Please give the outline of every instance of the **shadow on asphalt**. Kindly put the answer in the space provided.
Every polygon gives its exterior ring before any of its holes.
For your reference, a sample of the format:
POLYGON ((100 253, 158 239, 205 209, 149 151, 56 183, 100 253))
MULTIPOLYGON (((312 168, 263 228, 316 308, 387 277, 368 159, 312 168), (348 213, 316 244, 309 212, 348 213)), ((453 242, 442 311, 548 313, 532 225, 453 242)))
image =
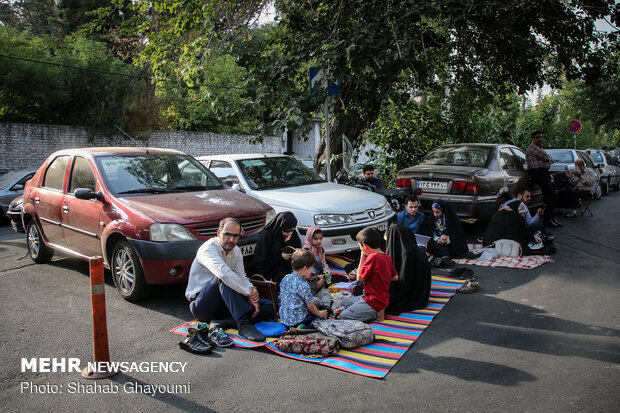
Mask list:
MULTIPOLYGON (((201 404, 189 400, 173 393, 156 393, 154 394, 150 394, 146 397, 151 397, 169 405, 171 408, 189 412, 203 411, 206 412, 216 412, 213 410, 208 408, 201 404)), ((131 384, 131 388, 149 388, 152 386, 166 386, 162 383, 149 383, 135 378, 125 373, 119 373, 119 374, 110 378, 110 380, 120 385, 131 384)))

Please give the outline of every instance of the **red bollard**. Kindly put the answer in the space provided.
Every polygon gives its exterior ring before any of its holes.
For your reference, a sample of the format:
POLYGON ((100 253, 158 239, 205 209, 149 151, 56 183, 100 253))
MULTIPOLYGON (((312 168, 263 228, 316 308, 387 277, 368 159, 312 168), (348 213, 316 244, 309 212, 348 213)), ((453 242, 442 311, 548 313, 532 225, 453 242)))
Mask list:
POLYGON ((93 332, 93 352, 94 362, 97 364, 96 371, 91 369, 87 366, 82 371, 82 376, 88 379, 102 379, 118 374, 118 371, 109 368, 110 358, 108 342, 106 314, 104 274, 103 267, 103 258, 100 256, 89 258, 92 312, 93 332), (104 362, 105 367, 101 368, 99 362, 104 362))

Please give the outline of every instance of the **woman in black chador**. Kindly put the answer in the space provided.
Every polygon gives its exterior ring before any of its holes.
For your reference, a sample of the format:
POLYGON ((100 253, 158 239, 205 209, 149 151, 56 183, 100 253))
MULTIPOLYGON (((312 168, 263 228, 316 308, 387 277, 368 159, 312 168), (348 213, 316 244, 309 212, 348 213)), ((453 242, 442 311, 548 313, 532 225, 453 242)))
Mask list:
POLYGON ((282 278, 292 272, 290 261, 293 252, 282 251, 288 246, 295 248, 301 248, 301 241, 296 230, 297 220, 292 212, 280 212, 272 221, 271 220, 259 234, 254 254, 254 262, 257 273, 274 282, 280 282, 282 278))
POLYGON ((433 264, 437 266, 443 264, 449 265, 452 264, 451 258, 465 258, 469 252, 465 235, 459 219, 457 215, 448 204, 442 203, 432 203, 432 214, 427 217, 425 228, 425 235, 430 236, 427 246, 427 252, 433 256, 433 264))
POLYGON ((431 283, 431 267, 424 250, 417 245, 415 237, 410 229, 404 225, 394 224, 389 227, 386 233, 387 239, 387 245, 386 252, 392 259, 395 268, 399 275, 398 281, 392 282, 390 286, 390 298, 386 313, 392 315, 424 308, 428 305, 431 283))

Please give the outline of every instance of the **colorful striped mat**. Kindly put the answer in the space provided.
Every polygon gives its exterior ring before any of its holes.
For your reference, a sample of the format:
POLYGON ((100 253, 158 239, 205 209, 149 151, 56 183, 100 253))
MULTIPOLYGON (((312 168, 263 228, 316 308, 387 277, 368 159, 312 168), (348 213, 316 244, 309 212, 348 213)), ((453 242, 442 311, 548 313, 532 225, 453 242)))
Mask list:
MULTIPOLYGON (((230 329, 226 331, 234 341, 237 347, 246 348, 255 348, 264 347, 280 355, 294 359, 334 368, 349 372, 374 378, 382 378, 386 376, 394 365, 399 361, 462 285, 465 281, 434 275, 432 279, 430 299, 428 305, 425 309, 404 313, 397 316, 386 316, 385 322, 377 323, 370 323, 375 332, 375 341, 368 345, 353 349, 341 349, 337 356, 320 359, 304 357, 296 354, 282 352, 272 342, 277 338, 268 338, 266 342, 260 343, 250 341, 238 335, 236 330, 230 329)), ((198 323, 194 320, 172 329, 172 333, 183 335, 187 334, 187 328, 198 323)))

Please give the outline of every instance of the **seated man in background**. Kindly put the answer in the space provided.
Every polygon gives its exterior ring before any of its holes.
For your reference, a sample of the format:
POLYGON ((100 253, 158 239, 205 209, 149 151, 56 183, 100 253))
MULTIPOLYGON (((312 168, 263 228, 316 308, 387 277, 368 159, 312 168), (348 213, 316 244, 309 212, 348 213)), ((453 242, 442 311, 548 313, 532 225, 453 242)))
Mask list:
POLYGON ((363 177, 360 179, 371 184, 377 189, 384 189, 384 186, 381 179, 375 177, 375 170, 374 166, 370 165, 365 165, 363 168, 363 177))
POLYGON ((576 159, 574 163, 576 167, 571 171, 567 171, 566 175, 572 188, 560 189, 558 194, 561 205, 565 205, 571 210, 564 215, 568 218, 577 216, 577 209, 579 198, 588 198, 593 196, 596 177, 594 171, 590 168, 586 167, 584 161, 581 159, 576 159))
POLYGON ((405 209, 397 214, 396 223, 403 225, 407 227, 415 234, 421 234, 422 232, 425 220, 425 214, 419 210, 420 203, 416 195, 410 195, 407 199, 405 209))
MULTIPOLYGON (((532 193, 531 188, 527 187, 523 187, 518 189, 515 195, 515 198, 505 202, 502 206, 502 209, 507 208, 511 207, 507 206, 515 201, 520 201, 527 206, 531 199, 532 193)), ((524 211, 525 212, 524 217, 526 224, 528 228, 537 228, 542 227, 542 217, 544 213, 544 208, 539 208, 534 216, 530 215, 529 209, 526 208, 524 211)))
POLYGON ((237 327, 239 334, 253 341, 265 341, 265 336, 256 329, 253 324, 273 317, 273 306, 271 301, 259 298, 258 292, 246 276, 241 251, 237 244, 241 231, 241 224, 235 218, 225 218, 220 222, 216 237, 211 238, 200 247, 190 269, 188 284, 185 295, 190 302, 190 312, 201 321, 210 321, 209 338, 217 344, 224 346, 233 344, 222 330, 237 327))

